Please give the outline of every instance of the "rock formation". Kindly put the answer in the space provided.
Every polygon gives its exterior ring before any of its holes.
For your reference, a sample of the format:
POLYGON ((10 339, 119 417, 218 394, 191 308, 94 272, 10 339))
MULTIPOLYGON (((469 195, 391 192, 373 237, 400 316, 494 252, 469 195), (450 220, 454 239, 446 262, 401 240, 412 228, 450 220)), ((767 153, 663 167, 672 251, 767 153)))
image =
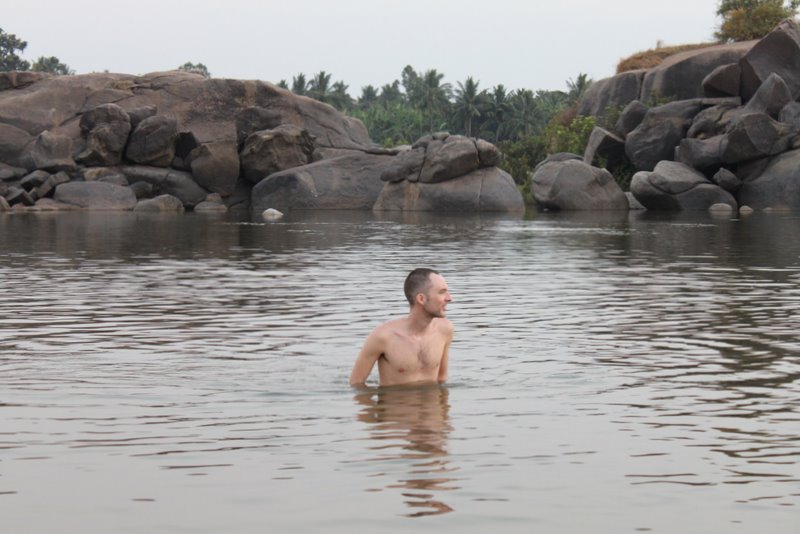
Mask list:
POLYGON ((624 162, 636 170, 631 185, 631 194, 648 209, 709 209, 712 205, 745 206, 756 208, 800 208, 800 160, 795 149, 800 148, 800 55, 800 28, 795 20, 785 20, 760 41, 717 46, 674 56, 658 67, 641 75, 642 80, 637 99, 629 99, 636 92, 618 90, 630 82, 632 74, 628 73, 601 81, 591 87, 580 108, 583 113, 604 116, 603 106, 626 106, 612 130, 596 128, 583 159, 590 164, 601 158, 612 166, 624 146, 624 162), (653 94, 671 100, 665 103, 646 105, 653 94))
POLYGON ((118 209, 144 211, 178 211, 176 201, 185 209, 217 213, 232 209, 372 209, 385 187, 391 190, 411 173, 438 200, 413 204, 387 201, 376 209, 463 209, 472 211, 517 209, 522 200, 509 177, 495 167, 500 159, 496 148, 488 142, 444 135, 420 141, 409 153, 383 149, 373 144, 363 124, 316 100, 296 95, 265 82, 213 79, 186 72, 167 72, 136 76, 107 73, 56 77, 37 73, 0 73, 0 210, 41 209, 118 209), (465 203, 460 199, 477 195, 478 202, 465 203), (478 178, 462 179, 478 171, 482 171, 478 178), (395 177, 382 182, 383 175, 395 177))

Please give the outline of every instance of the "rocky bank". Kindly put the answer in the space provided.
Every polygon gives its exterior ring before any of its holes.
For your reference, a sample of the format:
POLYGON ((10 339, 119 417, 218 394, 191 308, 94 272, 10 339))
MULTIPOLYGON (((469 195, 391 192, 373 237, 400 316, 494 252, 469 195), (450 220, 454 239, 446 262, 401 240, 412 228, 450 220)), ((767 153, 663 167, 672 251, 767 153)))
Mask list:
POLYGON ((326 104, 286 91, 267 82, 208 78, 192 73, 176 71, 138 76, 106 73, 59 77, 27 72, 0 73, 0 211, 107 210, 224 212, 228 210, 299 209, 353 209, 447 211, 523 211, 523 200, 510 177, 496 166, 500 159, 496 148, 487 142, 444 133, 420 139, 411 147, 389 151, 374 144, 362 122, 345 116, 326 104))
POLYGON ((619 187, 596 164, 602 163, 609 168, 626 166, 635 170, 629 191, 637 202, 650 210, 680 210, 735 209, 746 206, 753 209, 800 209, 800 28, 795 20, 785 20, 761 40, 718 46, 674 55, 654 69, 624 73, 592 84, 579 107, 579 113, 601 117, 617 108, 622 110, 612 129, 595 128, 584 154, 554 157, 540 165, 533 177, 534 197, 546 207, 557 209, 623 209, 619 187))

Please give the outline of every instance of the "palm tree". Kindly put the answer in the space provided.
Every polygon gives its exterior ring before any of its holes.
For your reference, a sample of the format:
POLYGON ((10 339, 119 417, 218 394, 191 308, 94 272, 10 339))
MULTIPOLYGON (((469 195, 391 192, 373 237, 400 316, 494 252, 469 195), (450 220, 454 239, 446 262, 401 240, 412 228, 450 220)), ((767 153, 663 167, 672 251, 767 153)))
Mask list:
POLYGON ((465 135, 472 138, 472 130, 473 120, 480 117, 488 99, 486 93, 478 91, 479 82, 476 82, 471 76, 466 79, 464 83, 458 82, 458 87, 455 92, 454 114, 457 119, 463 122, 465 135))
POLYGON ((299 73, 299 74, 293 77, 291 90, 294 94, 299 95, 307 95, 308 85, 306 77, 303 73, 299 73))
POLYGON ((412 103, 424 113, 428 120, 429 131, 434 131, 434 122, 436 118, 441 118, 444 114, 450 104, 450 97, 452 93, 451 85, 448 83, 441 83, 445 74, 438 73, 434 68, 425 72, 417 86, 418 90, 414 94, 408 96, 413 99, 412 103))
POLYGON ((327 73, 323 70, 314 75, 308 85, 308 95, 317 100, 325 103, 329 102, 332 93, 331 80, 331 74, 327 73))
POLYGON ((347 91, 348 91, 349 86, 342 81, 336 81, 333 85, 330 92, 329 103, 339 110, 342 111, 346 111, 352 108, 353 102, 347 91))
POLYGON ((511 116, 509 121, 509 125, 515 138, 527 137, 531 135, 538 129, 539 123, 539 111, 533 91, 526 89, 521 89, 512 93, 510 100, 511 108, 511 116))
POLYGON ((593 80, 589 78, 587 74, 583 73, 579 73, 577 77, 574 81, 570 78, 567 82, 567 86, 568 90, 567 97, 569 105, 575 105, 580 101, 589 87, 593 82, 593 80))
POLYGON ((378 91, 372 84, 362 87, 362 93, 357 102, 358 107, 362 109, 366 109, 373 106, 374 104, 378 102, 378 91))
POLYGON ((381 88, 379 99, 379 101, 382 105, 387 106, 403 101, 403 96, 400 90, 400 82, 396 80, 390 84, 384 84, 381 88))
POLYGON ((493 88, 493 91, 488 95, 485 114, 487 119, 485 124, 490 130, 495 143, 499 141, 501 136, 501 132, 507 129, 507 122, 511 113, 511 103, 505 87, 502 83, 493 88))

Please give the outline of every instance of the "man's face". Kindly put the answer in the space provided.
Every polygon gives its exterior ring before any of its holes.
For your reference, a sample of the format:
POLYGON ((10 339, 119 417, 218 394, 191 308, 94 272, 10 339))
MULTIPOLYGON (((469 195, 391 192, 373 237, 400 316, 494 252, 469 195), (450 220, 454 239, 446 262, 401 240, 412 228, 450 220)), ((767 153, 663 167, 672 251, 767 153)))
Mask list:
POLYGON ((435 274, 431 274, 429 278, 429 286, 424 298, 424 309, 430 316, 442 318, 446 316, 446 306, 452 299, 446 281, 441 275, 435 274))

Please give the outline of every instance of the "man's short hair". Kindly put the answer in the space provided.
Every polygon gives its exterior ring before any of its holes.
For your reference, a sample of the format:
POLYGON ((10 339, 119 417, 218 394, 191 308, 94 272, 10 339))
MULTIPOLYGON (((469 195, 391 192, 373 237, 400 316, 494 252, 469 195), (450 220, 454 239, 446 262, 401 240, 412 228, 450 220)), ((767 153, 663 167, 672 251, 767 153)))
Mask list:
POLYGON ((409 304, 413 306, 417 294, 426 292, 430 284, 430 276, 433 274, 440 274, 436 271, 428 268, 418 268, 411 271, 407 277, 404 284, 404 292, 409 304))

